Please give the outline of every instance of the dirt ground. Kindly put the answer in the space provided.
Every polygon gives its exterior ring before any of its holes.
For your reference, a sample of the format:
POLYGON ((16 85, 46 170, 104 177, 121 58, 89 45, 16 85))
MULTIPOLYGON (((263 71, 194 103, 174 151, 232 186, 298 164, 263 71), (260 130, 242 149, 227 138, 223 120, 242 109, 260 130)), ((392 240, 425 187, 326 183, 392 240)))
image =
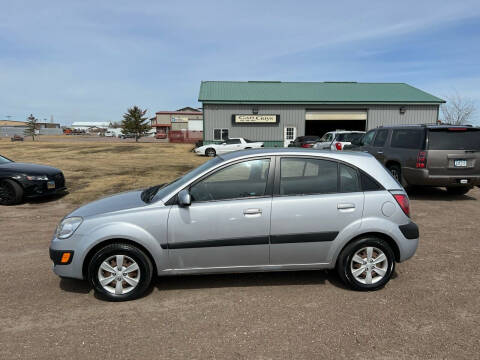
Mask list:
POLYGON ((172 277, 158 279, 151 293, 142 299, 126 303, 111 303, 98 300, 85 282, 60 279, 52 273, 48 252, 49 242, 57 222, 76 206, 67 197, 27 203, 13 207, 0 207, 0 359, 52 359, 56 358, 93 359, 103 358, 130 359, 327 359, 335 358, 380 359, 477 359, 480 352, 480 274, 478 263, 480 256, 480 189, 476 188, 465 196, 450 197, 441 189, 422 190, 411 194, 413 220, 420 225, 421 240, 417 254, 410 260, 397 266, 395 276, 385 288, 377 292, 361 293, 345 289, 334 273, 321 271, 172 277))

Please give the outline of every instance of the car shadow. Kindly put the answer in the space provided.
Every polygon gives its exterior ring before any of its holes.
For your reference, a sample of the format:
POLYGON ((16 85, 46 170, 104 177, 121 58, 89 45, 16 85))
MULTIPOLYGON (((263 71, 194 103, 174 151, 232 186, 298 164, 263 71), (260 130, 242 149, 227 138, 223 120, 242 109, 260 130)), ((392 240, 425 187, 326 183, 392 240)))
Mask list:
POLYGON ((60 288, 64 291, 76 293, 87 294, 91 291, 92 288, 89 282, 84 280, 65 278, 60 278, 60 288))
POLYGON ((69 194, 68 190, 57 194, 52 195, 48 195, 44 197, 30 198, 32 199, 25 199, 24 203, 33 204, 40 204, 53 202, 59 200, 69 194))
POLYGON ((348 288, 343 284, 334 271, 320 270, 311 270, 307 271, 294 271, 272 272, 245 273, 215 274, 188 275, 174 276, 159 276, 154 284, 160 291, 198 289, 236 287, 275 286, 296 285, 317 285, 324 284, 328 282, 339 288, 346 289, 348 288))
POLYGON ((473 200, 477 200, 475 197, 469 196, 469 193, 462 195, 454 195, 447 193, 446 189, 430 187, 414 187, 414 188, 407 190, 408 195, 411 200, 422 200, 445 201, 473 200))
MULTIPOLYGON (((329 283, 338 288, 348 291, 353 291, 341 281, 336 272, 331 270, 308 270, 304 271, 262 272, 255 273, 223 274, 180 275, 176 276, 160 276, 155 278, 152 284, 143 297, 147 296, 156 288, 160 291, 185 290, 220 288, 249 287, 274 286, 303 285, 322 285, 329 283)), ((87 294, 93 289, 89 281, 65 278, 60 278, 60 287, 63 291, 76 293, 87 294)), ((94 297, 103 301, 108 300, 95 292, 94 297)), ((398 275, 395 270, 391 278, 395 279, 398 275)))

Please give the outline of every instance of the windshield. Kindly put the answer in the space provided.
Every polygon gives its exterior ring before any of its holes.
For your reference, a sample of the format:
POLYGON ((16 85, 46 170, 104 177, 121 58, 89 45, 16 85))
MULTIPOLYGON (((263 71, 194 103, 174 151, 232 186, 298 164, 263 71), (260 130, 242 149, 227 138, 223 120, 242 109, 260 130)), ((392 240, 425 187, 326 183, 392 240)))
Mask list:
POLYGON ((12 162, 12 161, 4 157, 0 156, 0 164, 4 164, 12 162))
POLYGON ((363 135, 363 133, 341 133, 343 134, 338 134, 336 138, 336 141, 343 142, 351 142, 354 140, 360 139, 363 135))
POLYGON ((429 129, 428 144, 430 150, 480 150, 480 129, 474 128, 452 128, 450 129, 429 129))
POLYGON ((142 194, 142 200, 147 197, 143 194, 148 191, 149 199, 145 199, 144 202, 149 202, 158 200, 167 195, 177 187, 188 182, 206 170, 224 161, 221 157, 215 157, 189 172, 181 177, 176 179, 168 184, 162 185, 158 185, 151 188, 145 190, 142 194))

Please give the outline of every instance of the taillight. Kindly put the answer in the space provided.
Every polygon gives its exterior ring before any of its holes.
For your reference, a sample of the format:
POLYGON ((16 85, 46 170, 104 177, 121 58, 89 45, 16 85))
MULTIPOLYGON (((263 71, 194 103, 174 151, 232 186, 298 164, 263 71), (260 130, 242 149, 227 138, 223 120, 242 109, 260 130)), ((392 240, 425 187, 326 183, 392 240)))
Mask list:
POLYGON ((405 214, 409 217, 410 217, 410 213, 409 200, 407 195, 403 194, 393 194, 394 197, 399 205, 402 209, 405 214))
POLYGON ((426 168, 426 152, 424 151, 420 151, 417 156, 416 167, 417 168, 426 168))
POLYGON ((309 148, 313 147, 313 144, 302 144, 302 146, 300 147, 305 148, 309 148))
POLYGON ((338 142, 335 144, 336 149, 340 151, 341 149, 342 151, 342 144, 338 142))

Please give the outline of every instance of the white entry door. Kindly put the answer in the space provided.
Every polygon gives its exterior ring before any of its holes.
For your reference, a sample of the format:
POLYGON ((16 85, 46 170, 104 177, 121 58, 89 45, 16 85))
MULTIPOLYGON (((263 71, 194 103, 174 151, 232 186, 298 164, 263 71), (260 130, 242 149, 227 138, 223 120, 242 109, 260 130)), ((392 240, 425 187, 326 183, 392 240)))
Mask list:
POLYGON ((288 146, 296 137, 296 127, 289 126, 285 126, 287 127, 284 127, 284 147, 288 147, 288 146))

